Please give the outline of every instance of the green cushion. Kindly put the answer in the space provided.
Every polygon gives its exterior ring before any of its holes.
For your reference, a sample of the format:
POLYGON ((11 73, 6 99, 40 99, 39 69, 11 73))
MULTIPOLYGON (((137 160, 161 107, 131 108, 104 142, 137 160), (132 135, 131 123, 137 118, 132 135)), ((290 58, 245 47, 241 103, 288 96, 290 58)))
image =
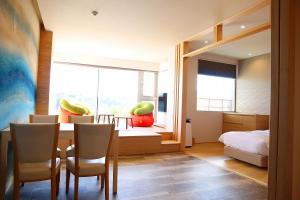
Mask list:
POLYGON ((154 109, 154 105, 152 103, 146 102, 140 102, 142 103, 138 103, 134 108, 132 108, 130 113, 134 115, 143 115, 147 114, 152 113, 154 109))
POLYGON ((88 110, 87 108, 83 106, 78 104, 76 105, 74 105, 70 103, 65 99, 61 99, 60 104, 61 107, 66 110, 72 113, 81 115, 86 114, 87 114, 88 110))

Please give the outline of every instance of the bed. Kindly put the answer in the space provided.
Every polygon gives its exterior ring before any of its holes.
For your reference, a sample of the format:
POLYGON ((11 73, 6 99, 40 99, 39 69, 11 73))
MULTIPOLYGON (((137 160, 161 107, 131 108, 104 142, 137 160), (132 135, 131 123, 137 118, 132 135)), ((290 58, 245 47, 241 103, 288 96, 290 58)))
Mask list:
POLYGON ((219 141, 225 145, 224 150, 225 155, 245 162, 253 164, 260 167, 268 167, 269 140, 269 136, 270 134, 269 130, 256 130, 252 131, 231 131, 224 133, 220 136, 219 141))

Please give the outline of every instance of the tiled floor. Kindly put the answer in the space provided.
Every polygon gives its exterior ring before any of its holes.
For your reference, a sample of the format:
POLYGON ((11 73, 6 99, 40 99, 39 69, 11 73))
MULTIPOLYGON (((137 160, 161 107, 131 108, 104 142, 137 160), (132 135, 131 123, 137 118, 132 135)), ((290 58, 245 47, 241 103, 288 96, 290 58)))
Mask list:
MULTIPOLYGON (((128 157, 120 159, 119 176, 119 189, 117 195, 111 195, 111 199, 128 200, 190 200, 240 200, 258 200, 267 199, 267 189, 266 187, 251 180, 211 164, 208 162, 192 156, 178 153, 179 154, 160 154, 156 155, 128 157)), ((94 176, 90 178, 80 178, 80 184, 79 199, 89 200, 98 199, 104 199, 104 191, 100 189, 100 184, 94 176)), ((21 190, 21 199, 50 199, 50 186, 49 182, 38 182, 36 183, 26 183, 21 190)), ((69 195, 65 195, 65 170, 63 169, 58 199, 73 199, 73 178, 71 175, 71 182, 69 195)))

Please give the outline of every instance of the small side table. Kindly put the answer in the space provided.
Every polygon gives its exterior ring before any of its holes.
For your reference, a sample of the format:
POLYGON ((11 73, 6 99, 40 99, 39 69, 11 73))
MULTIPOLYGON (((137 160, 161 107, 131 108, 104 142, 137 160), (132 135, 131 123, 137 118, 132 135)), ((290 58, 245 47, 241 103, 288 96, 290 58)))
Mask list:
POLYGON ((108 120, 108 124, 113 123, 114 123, 114 115, 112 114, 98 114, 98 118, 97 122, 99 123, 100 122, 100 118, 103 117, 103 122, 104 124, 106 120, 106 116, 108 120), (110 119, 110 118, 112 117, 112 123, 110 119))
POLYGON ((132 129, 133 127, 133 121, 131 116, 114 116, 113 122, 115 122, 117 127, 119 126, 119 119, 125 119, 126 121, 126 129, 128 129, 128 124, 129 120, 131 123, 132 129))

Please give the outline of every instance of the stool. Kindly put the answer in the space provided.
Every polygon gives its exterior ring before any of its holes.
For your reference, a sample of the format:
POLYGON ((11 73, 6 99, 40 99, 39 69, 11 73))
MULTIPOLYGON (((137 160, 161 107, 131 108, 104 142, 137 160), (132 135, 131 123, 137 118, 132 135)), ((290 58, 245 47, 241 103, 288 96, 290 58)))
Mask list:
POLYGON ((100 122, 100 118, 103 117, 103 122, 104 124, 106 120, 106 116, 108 120, 108 124, 112 124, 111 123, 110 117, 112 117, 112 123, 114 123, 114 115, 112 114, 98 114, 98 118, 97 122, 99 123, 100 122))
POLYGON ((113 123, 117 123, 116 124, 117 128, 119 124, 119 119, 125 119, 126 121, 126 129, 128 129, 128 121, 130 120, 132 128, 133 128, 133 121, 131 116, 115 116, 113 120, 113 123), (115 118, 117 121, 115 122, 115 118))

